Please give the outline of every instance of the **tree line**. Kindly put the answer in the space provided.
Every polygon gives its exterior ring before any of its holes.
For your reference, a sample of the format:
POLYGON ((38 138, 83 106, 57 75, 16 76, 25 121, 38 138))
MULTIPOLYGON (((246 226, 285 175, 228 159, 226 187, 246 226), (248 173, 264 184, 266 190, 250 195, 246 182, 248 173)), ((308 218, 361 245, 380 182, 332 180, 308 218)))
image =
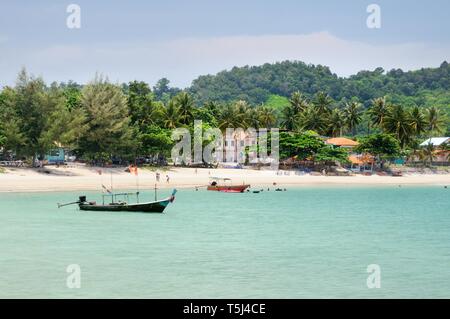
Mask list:
MULTIPOLYGON (((252 104, 244 100, 228 102, 207 101, 200 104, 189 90, 170 89, 168 80, 162 79, 152 89, 146 82, 134 81, 124 84, 110 83, 107 78, 98 75, 89 83, 82 85, 72 82, 46 85, 42 78, 31 76, 23 69, 19 74, 15 86, 3 88, 0 92, 0 149, 3 157, 27 158, 31 160, 44 155, 50 150, 59 147, 68 148, 80 158, 90 161, 109 161, 114 157, 131 161, 139 156, 154 155, 168 156, 174 143, 171 139, 171 130, 177 127, 186 127, 192 130, 194 119, 202 120, 204 128, 217 127, 223 130, 227 128, 266 128, 279 127, 284 130, 280 145, 282 156, 288 157, 300 152, 302 144, 309 143, 304 133, 313 131, 316 136, 349 136, 356 137, 385 134, 395 139, 402 150, 417 149, 418 142, 426 137, 443 134, 448 126, 448 119, 442 110, 433 106, 426 108, 415 106, 409 107, 394 103, 385 97, 376 97, 366 108, 356 96, 345 102, 335 100, 327 92, 319 91, 310 97, 299 91, 293 91, 285 107, 278 109, 262 104, 252 104)), ((333 153, 332 149, 324 149, 322 156, 335 156, 343 160, 343 154, 333 153)))
POLYGON ((309 65, 299 61, 286 61, 272 64, 267 63, 260 66, 235 67, 228 71, 222 71, 215 75, 207 75, 201 76, 194 80, 189 90, 200 104, 210 100, 222 102, 228 102, 241 99, 253 104, 259 104, 267 102, 271 95, 289 97, 294 91, 301 91, 307 98, 311 98, 319 91, 327 92, 334 100, 342 102, 356 97, 366 108, 372 99, 382 96, 388 96, 396 102, 421 105, 425 105, 431 102, 448 107, 450 100, 450 95, 448 91, 450 87, 450 65, 445 61, 437 68, 425 68, 418 70, 405 72, 399 68, 386 71, 382 68, 378 68, 372 71, 361 71, 347 78, 339 77, 331 71, 328 67, 320 65, 309 65))

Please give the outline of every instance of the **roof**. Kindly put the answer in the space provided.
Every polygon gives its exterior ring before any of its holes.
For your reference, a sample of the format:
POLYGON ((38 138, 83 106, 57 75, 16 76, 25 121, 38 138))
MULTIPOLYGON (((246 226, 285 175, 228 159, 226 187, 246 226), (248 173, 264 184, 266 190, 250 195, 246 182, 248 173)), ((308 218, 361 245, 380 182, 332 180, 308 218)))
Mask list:
POLYGON ((436 150, 432 153, 435 155, 440 156, 444 156, 448 154, 450 154, 450 150, 436 150))
POLYGON ((351 146, 351 147, 359 145, 359 143, 353 140, 346 138, 340 137, 338 138, 331 138, 325 141, 327 145, 328 144, 329 144, 337 146, 351 146))
POLYGON ((420 146, 426 146, 430 144, 434 146, 439 146, 445 143, 450 143, 450 137, 433 137, 435 138, 430 138, 421 143, 420 146))
POLYGON ((355 164, 359 165, 373 163, 374 159, 373 160, 373 156, 366 154, 368 155, 353 155, 353 154, 348 157, 349 161, 353 164, 355 164))

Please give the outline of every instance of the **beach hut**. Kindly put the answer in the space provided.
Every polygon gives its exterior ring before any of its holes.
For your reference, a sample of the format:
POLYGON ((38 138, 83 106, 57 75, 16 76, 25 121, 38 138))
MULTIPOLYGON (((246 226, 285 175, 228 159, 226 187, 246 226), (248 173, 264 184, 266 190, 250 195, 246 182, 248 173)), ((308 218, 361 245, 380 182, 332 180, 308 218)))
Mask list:
POLYGON ((353 140, 346 138, 340 137, 336 137, 338 138, 331 138, 326 140, 325 143, 329 145, 334 145, 334 146, 346 148, 351 149, 356 146, 360 144, 359 143, 353 140))
POLYGON ((420 144, 421 147, 429 149, 432 153, 432 163, 436 165, 448 165, 450 158, 450 148, 449 150, 450 142, 450 137, 433 137, 435 138, 430 138, 426 140, 420 144))
POLYGON ((434 137, 426 140, 420 144, 421 147, 425 147, 431 145, 434 147, 439 147, 445 144, 450 144, 450 137, 434 137))
POLYGON ((439 163, 443 164, 448 162, 450 159, 450 151, 448 150, 435 150, 433 153, 433 161, 439 163))
POLYGON ((349 160, 351 164, 351 165, 350 169, 355 172, 372 172, 375 161, 373 156, 369 154, 352 154, 349 156, 349 160))
POLYGON ((64 148, 60 147, 61 148, 57 148, 50 150, 50 151, 47 155, 46 153, 45 160, 46 160, 48 164, 64 164, 65 160, 65 152, 64 148))

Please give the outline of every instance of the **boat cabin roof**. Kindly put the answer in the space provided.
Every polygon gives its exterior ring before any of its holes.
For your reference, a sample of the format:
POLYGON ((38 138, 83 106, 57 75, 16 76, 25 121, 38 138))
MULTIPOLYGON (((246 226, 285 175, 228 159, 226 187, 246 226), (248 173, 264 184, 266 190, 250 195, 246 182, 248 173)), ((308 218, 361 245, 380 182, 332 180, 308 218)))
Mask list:
POLYGON ((140 193, 136 192, 134 193, 114 193, 102 194, 102 196, 122 196, 137 195, 140 193))

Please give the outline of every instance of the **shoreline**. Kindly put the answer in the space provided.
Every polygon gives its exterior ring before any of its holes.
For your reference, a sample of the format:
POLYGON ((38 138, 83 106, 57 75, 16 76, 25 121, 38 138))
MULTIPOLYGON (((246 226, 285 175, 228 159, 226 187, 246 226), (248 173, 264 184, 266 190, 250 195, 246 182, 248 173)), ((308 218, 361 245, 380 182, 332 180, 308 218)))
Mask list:
POLYGON ((171 168, 167 170, 158 170, 161 176, 159 184, 156 180, 156 170, 140 169, 137 178, 129 173, 125 172, 125 168, 63 167, 46 167, 42 169, 17 168, 7 169, 5 173, 0 174, 0 193, 62 192, 67 191, 102 191, 102 185, 110 189, 112 176, 114 190, 127 190, 139 188, 141 190, 153 190, 156 183, 159 190, 172 188, 185 189, 201 189, 207 185, 210 177, 230 177, 234 184, 249 183, 253 188, 266 187, 281 187, 342 186, 390 186, 394 185, 423 186, 450 186, 450 174, 407 174, 401 177, 383 176, 374 175, 370 176, 355 175, 351 176, 326 176, 296 175, 292 172, 284 171, 284 175, 277 175, 275 171, 265 170, 261 171, 248 169, 217 169, 171 168), (167 174, 170 179, 168 184, 166 180, 167 174), (102 170, 102 174, 98 174, 98 170, 102 170))

